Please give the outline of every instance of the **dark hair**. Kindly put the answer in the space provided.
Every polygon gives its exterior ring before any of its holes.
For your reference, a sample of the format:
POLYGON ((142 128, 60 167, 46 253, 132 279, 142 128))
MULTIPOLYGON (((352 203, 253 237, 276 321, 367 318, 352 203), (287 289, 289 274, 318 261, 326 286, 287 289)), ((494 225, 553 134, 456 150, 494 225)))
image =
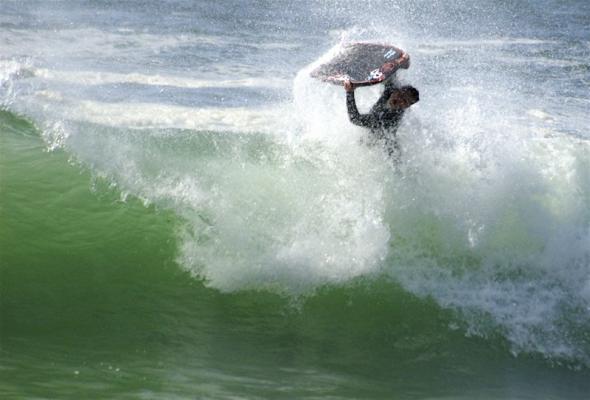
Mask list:
POLYGON ((408 85, 404 86, 403 86, 399 89, 402 94, 402 95, 407 96, 413 99, 417 102, 419 101, 419 92, 415 87, 408 85))

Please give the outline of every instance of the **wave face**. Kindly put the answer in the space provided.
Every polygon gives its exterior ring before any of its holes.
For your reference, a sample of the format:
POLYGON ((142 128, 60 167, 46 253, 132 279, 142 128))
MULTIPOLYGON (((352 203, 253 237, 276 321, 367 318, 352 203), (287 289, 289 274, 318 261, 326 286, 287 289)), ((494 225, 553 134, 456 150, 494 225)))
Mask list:
MULTIPOLYGON (((0 95, 5 174, 0 205, 8 222, 2 233, 6 257, 4 276, 24 293, 32 293, 18 266, 31 265, 63 292, 46 310, 56 311, 76 294, 45 271, 69 275, 79 259, 95 267, 71 279, 89 292, 97 290, 87 280, 106 284, 120 273, 135 292, 154 287, 163 298, 144 302, 139 314, 153 306, 186 322, 196 297, 209 318, 195 329, 213 332, 230 323, 210 316, 205 305, 262 303, 240 317, 264 319, 281 334, 279 312, 287 325, 310 324, 310 337, 321 342, 320 326, 345 324, 352 332, 351 344, 360 345, 370 328, 382 334, 372 355, 388 347, 384 338, 392 333, 406 353, 386 354, 414 360, 431 345, 453 353, 462 345, 544 360, 586 370, 590 362, 590 127, 588 83, 590 67, 590 7, 584 2, 543 1, 535 4, 460 2, 364 2, 314 1, 243 4, 230 0, 219 2, 122 2, 21 2, 0 4, 0 95), (399 72, 399 81, 418 87, 422 100, 408 112, 398 132, 404 161, 396 168, 379 148, 362 145, 366 132, 348 123, 342 88, 314 81, 308 73, 346 42, 357 40, 395 42, 411 54, 412 68, 399 72), (352 297, 362 306, 352 312, 360 327, 350 327, 343 312, 323 316, 337 304, 346 306, 352 297), (59 187, 67 194, 50 205, 42 192, 59 187), (424 340, 404 347, 401 336, 408 334, 424 340), (159 285, 165 281, 188 296, 176 295, 159 285), (390 328, 394 319, 412 328, 408 330, 390 328), (415 322, 421 313, 436 324, 415 322), (41 221, 47 232, 31 233, 41 221), (49 218, 45 209, 52 209, 61 219, 49 218), (198 285, 198 296, 186 288, 198 285), (129 265, 126 273, 113 265, 129 265), (169 308, 176 297, 179 309, 169 308)), ((29 329, 18 317, 19 294, 9 289, 3 305, 8 338, 29 329)), ((361 111, 368 109, 379 93, 379 88, 362 88, 357 95, 361 111)), ((67 316, 80 317, 89 307, 80 304, 67 316)), ((132 318, 113 304, 120 319, 132 318)), ((179 337, 158 327, 161 337, 179 337)), ((49 318, 56 327, 64 320, 49 318)), ((229 388, 224 376, 219 387, 229 388)), ((120 300, 135 302, 129 294, 120 300)))

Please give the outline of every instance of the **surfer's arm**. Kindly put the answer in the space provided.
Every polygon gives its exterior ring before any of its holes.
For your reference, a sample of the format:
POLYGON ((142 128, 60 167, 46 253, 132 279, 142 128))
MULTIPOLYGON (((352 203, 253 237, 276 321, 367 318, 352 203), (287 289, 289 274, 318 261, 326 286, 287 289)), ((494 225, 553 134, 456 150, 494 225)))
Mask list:
POLYGON ((348 113, 349 118, 352 123, 356 125, 369 128, 373 126, 373 117, 369 114, 360 114, 357 108, 354 95, 354 91, 347 91, 346 97, 346 101, 348 113))

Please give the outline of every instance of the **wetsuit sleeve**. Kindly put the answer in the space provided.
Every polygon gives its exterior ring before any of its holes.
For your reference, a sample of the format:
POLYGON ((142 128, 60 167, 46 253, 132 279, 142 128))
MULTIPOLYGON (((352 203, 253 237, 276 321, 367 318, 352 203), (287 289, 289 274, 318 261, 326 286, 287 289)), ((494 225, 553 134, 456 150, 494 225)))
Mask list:
POLYGON ((357 108, 354 95, 354 92, 347 92, 347 96, 346 100, 348 113, 350 121, 354 124, 360 126, 369 128, 374 125, 374 117, 370 114, 360 114, 357 108))

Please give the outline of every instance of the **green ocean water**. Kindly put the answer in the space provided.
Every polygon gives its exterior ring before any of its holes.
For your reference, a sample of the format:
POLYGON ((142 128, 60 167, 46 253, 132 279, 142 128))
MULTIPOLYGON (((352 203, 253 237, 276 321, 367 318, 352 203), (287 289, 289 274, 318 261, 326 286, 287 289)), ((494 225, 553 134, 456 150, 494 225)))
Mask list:
POLYGON ((177 230, 185 223, 169 211, 129 198, 123 202, 118 191, 74 162, 61 150, 48 152, 38 131, 30 121, 7 112, 0 112, 0 250, 0 392, 3 399, 38 398, 286 398, 344 398, 587 399, 590 377, 587 369, 548 360, 538 355, 511 355, 509 344, 500 336, 469 336, 460 328, 461 320, 428 298, 417 298, 383 275, 361 278, 342 285, 327 285, 296 299, 260 289, 225 293, 209 288, 178 265, 177 230))

